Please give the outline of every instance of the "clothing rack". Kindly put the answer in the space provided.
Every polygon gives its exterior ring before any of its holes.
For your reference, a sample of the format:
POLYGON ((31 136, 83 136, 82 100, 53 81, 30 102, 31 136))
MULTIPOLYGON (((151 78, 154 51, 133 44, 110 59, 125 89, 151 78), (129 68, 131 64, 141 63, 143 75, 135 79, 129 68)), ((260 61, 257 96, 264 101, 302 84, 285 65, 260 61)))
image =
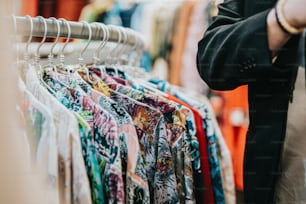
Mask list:
MULTIPOLYGON (((136 46, 141 49, 143 49, 145 45, 142 35, 130 29, 112 25, 108 25, 106 26, 109 31, 109 36, 107 40, 109 42, 116 42, 128 44, 132 46, 136 46), (122 34, 119 34, 119 31, 123 31, 125 36, 127 36, 125 41, 122 34)), ((89 30, 87 26, 84 22, 80 22, 66 21, 69 25, 71 29, 71 39, 89 39, 89 30)), ((14 22, 16 29, 16 35, 29 36, 31 32, 30 20, 27 17, 15 16, 16 21, 14 22)), ((44 37, 45 28, 44 27, 44 23, 42 19, 35 17, 37 18, 32 18, 33 26, 32 36, 37 37, 44 37)), ((89 23, 90 27, 92 31, 92 36, 91 40, 94 41, 102 40, 104 36, 103 30, 101 28, 97 23, 89 23)), ((57 24, 55 20, 51 19, 45 19, 47 26, 47 37, 51 37, 55 38, 58 32, 57 28, 57 24)), ((59 23, 60 27, 60 37, 68 37, 68 27, 66 23, 62 19, 57 19, 59 23)))

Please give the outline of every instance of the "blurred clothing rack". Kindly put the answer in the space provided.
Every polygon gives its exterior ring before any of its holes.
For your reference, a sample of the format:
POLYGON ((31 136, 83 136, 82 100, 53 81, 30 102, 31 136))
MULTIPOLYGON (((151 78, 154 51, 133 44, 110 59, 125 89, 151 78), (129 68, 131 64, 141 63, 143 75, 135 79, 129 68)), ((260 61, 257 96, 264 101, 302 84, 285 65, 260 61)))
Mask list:
MULTIPOLYGON (((106 25, 109 31, 109 35, 108 42, 118 42, 120 37, 119 30, 120 29, 124 31, 127 37, 126 43, 122 40, 124 40, 123 34, 121 37, 120 43, 128 44, 132 46, 136 46, 141 49, 143 49, 145 45, 142 35, 130 29, 112 25, 106 25)), ((80 22, 66 21, 69 23, 71 30, 71 39, 89 39, 89 31, 87 27, 84 22, 80 22)), ((30 22, 28 18, 19 16, 16 16, 16 35, 29 36, 31 31, 30 26, 30 22)), ((37 18, 32 18, 33 24, 33 31, 32 33, 33 37, 43 37, 45 29, 44 27, 44 23, 41 19, 37 18)), ((103 30, 101 28, 97 23, 91 23, 90 25, 92 32, 92 36, 91 40, 93 41, 102 40, 104 36, 103 30)), ((51 19, 45 19, 47 24, 47 37, 56 37, 58 32, 57 29, 57 25, 55 21, 51 19)), ((67 26, 64 21, 58 19, 60 26, 60 37, 64 37, 64 38, 68 36, 68 30, 67 26)))

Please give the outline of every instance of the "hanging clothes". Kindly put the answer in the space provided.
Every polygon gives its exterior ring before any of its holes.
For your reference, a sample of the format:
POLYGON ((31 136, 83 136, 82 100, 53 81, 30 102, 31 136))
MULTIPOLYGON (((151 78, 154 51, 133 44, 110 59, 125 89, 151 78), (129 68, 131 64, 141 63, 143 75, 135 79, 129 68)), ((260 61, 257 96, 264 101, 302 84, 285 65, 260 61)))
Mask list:
POLYGON ((231 91, 218 92, 223 100, 223 104, 222 112, 220 118, 220 127, 225 140, 230 151, 232 156, 232 160, 234 172, 235 184, 236 188, 241 191, 243 190, 243 168, 244 152, 246 135, 248 127, 248 94, 247 87, 243 86, 231 91))
POLYGON ((72 113, 71 113, 54 98, 40 83, 36 76, 37 76, 35 68, 30 66, 26 74, 26 85, 28 90, 42 103, 49 108, 53 115, 56 128, 56 133, 59 164, 59 181, 58 190, 60 197, 60 201, 65 204, 76 203, 82 204, 84 203, 91 204, 91 191, 89 185, 89 181, 86 172, 85 165, 82 154, 78 122, 72 113))
POLYGON ((188 1, 184 2, 182 6, 180 7, 177 20, 173 38, 172 39, 172 48, 170 53, 169 62, 169 70, 170 68, 169 77, 169 82, 172 84, 177 85, 181 85, 181 80, 180 80, 182 65, 182 58, 185 47, 186 40, 188 31, 188 27, 190 18, 195 5, 196 5, 196 0, 191 0, 193 1, 188 1))
POLYGON ((163 203, 167 202, 174 203, 178 202, 178 194, 176 188, 177 185, 174 172, 172 158, 170 148, 167 140, 167 136, 165 124, 165 119, 161 113, 155 109, 153 109, 146 105, 138 102, 126 96, 114 91, 111 91, 111 98, 118 103, 122 104, 127 112, 131 115, 137 130, 140 143, 142 147, 142 153, 147 164, 146 168, 150 189, 150 196, 154 201, 156 203, 163 203), (157 149, 154 148, 156 145, 157 149))
POLYGON ((177 184, 177 190, 180 196, 180 202, 187 202, 189 201, 194 202, 194 197, 192 189, 193 187, 193 180, 191 172, 192 167, 191 152, 189 152, 190 148, 182 145, 188 145, 188 144, 185 132, 185 125, 186 117, 183 110, 181 110, 173 104, 169 103, 170 101, 163 100, 162 98, 135 90, 131 88, 121 85, 114 80, 108 77, 104 79, 110 87, 118 92, 156 109, 161 112, 164 116, 166 120, 167 138, 170 145, 171 150, 172 154, 172 158, 174 158, 174 167, 176 176, 177 184))
POLYGON ((198 73, 196 64, 196 60, 197 50, 197 45, 199 41, 202 37, 205 30, 208 26, 208 15, 206 11, 210 1, 204 0, 200 1, 196 1, 193 9, 186 29, 187 31, 185 43, 183 51, 182 56, 173 60, 181 59, 181 72, 177 73, 181 82, 182 87, 186 88, 196 93, 202 93, 207 95, 209 89, 207 85, 201 78, 198 73))
MULTIPOLYGON (((104 190, 108 196, 105 198, 107 203, 124 203, 124 186, 122 176, 122 168, 120 156, 120 148, 118 132, 118 128, 114 118, 107 112, 93 102, 86 94, 82 93, 80 89, 73 89, 67 88, 61 84, 61 82, 55 79, 60 77, 59 75, 55 76, 46 74, 44 79, 49 86, 55 90, 56 95, 62 96, 57 100, 63 101, 67 100, 68 106, 65 107, 72 109, 76 113, 77 113, 89 124, 90 128, 89 138, 86 142, 93 140, 95 148, 93 147, 87 150, 96 149, 96 156, 98 160, 98 169, 97 175, 103 175, 100 182, 93 180, 91 183, 96 185, 91 185, 94 186, 104 184, 104 190)), ((102 195, 103 191, 98 193, 93 197, 102 195)))
POLYGON ((120 152, 122 159, 122 166, 123 178, 125 186, 126 198, 127 201, 133 201, 136 203, 142 202, 145 203, 149 203, 150 199, 148 183, 144 168, 145 164, 141 155, 139 143, 135 127, 134 127, 132 119, 124 109, 118 104, 114 101, 110 99, 110 93, 107 86, 101 83, 100 83, 95 86, 99 91, 97 91, 89 86, 79 75, 76 75, 76 78, 78 78, 77 82, 81 87, 91 98, 94 102, 98 104, 114 116, 116 121, 118 125, 118 133, 121 141, 125 141, 120 144, 121 145, 120 152), (99 93, 102 92, 103 94, 99 93))
POLYGON ((188 96, 182 93, 189 93, 183 90, 181 91, 176 87, 169 85, 169 83, 164 81, 154 80, 150 80, 151 83, 156 84, 159 89, 167 92, 173 94, 176 98, 181 100, 186 106, 190 106, 191 103, 191 109, 195 109, 204 110, 204 116, 208 114, 210 115, 210 119, 213 126, 219 149, 217 152, 221 169, 222 188, 223 188, 225 202, 235 204, 236 202, 235 191, 234 178, 231 155, 224 140, 223 136, 215 118, 212 107, 209 104, 208 100, 203 96, 188 96), (198 98, 196 100, 192 98, 198 98))
POLYGON ((172 87, 165 82, 158 81, 156 86, 146 80, 150 79, 149 75, 141 76, 136 67, 119 65, 86 65, 82 64, 58 65, 51 64, 42 66, 36 59, 34 63, 26 67, 24 80, 26 85, 24 93, 30 92, 24 95, 22 110, 27 131, 28 138, 35 138, 34 143, 25 141, 30 157, 35 154, 43 164, 48 161, 48 165, 44 165, 45 169, 53 169, 54 173, 50 170, 46 175, 50 174, 51 181, 49 193, 62 204, 71 203, 99 204, 108 203, 213 203, 220 204, 227 203, 232 204, 233 181, 230 156, 228 152, 221 133, 217 126, 212 110, 207 101, 198 96, 192 97, 186 96, 180 89, 172 87))
POLYGON ((30 164, 37 164, 42 173, 43 180, 47 187, 46 191, 47 193, 48 203, 60 204, 58 188, 59 183, 58 166, 58 152, 57 147, 56 128, 54 123, 54 119, 52 114, 46 106, 38 101, 26 88, 25 84, 19 79, 19 90, 21 95, 20 108, 22 116, 24 123, 25 133, 27 137, 29 153, 28 157, 30 161, 29 161, 30 164), (32 157, 35 161, 31 161, 32 157))

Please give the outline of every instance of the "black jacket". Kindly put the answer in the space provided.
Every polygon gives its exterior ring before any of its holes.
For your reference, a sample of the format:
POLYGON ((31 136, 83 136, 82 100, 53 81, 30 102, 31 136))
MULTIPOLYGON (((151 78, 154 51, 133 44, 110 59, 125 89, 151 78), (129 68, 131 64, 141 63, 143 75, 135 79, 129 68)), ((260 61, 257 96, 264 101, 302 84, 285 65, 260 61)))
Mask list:
POLYGON ((292 37, 279 53, 278 58, 274 64, 272 64, 271 54, 268 48, 266 25, 266 19, 269 11, 275 4, 276 0, 225 0, 223 4, 219 5, 219 13, 207 30, 202 40, 199 42, 197 60, 198 70, 201 76, 212 89, 221 90, 230 90, 242 85, 248 85, 248 95, 250 119, 250 123, 247 137, 244 164, 244 175, 245 197, 246 203, 267 204, 273 203, 275 185, 277 177, 280 173, 279 164, 285 133, 287 117, 288 104, 292 94, 297 72, 297 68, 299 64, 303 50, 303 39, 300 35, 292 37))

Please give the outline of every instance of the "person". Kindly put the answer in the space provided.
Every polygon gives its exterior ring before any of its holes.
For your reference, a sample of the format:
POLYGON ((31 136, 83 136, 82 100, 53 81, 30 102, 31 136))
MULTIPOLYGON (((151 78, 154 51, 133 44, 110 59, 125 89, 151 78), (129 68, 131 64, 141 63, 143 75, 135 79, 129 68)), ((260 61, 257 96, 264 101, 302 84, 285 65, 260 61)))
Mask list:
POLYGON ((205 33, 198 45, 197 62, 198 71, 203 80, 213 89, 220 90, 231 90, 242 85, 248 85, 249 121, 244 158, 244 195, 245 203, 265 204, 276 203, 292 204, 299 203, 306 203, 306 137, 304 139, 306 115, 305 70, 302 66, 305 59, 303 30, 306 26, 306 2, 301 0, 225 0, 219 7, 219 12, 205 33))

